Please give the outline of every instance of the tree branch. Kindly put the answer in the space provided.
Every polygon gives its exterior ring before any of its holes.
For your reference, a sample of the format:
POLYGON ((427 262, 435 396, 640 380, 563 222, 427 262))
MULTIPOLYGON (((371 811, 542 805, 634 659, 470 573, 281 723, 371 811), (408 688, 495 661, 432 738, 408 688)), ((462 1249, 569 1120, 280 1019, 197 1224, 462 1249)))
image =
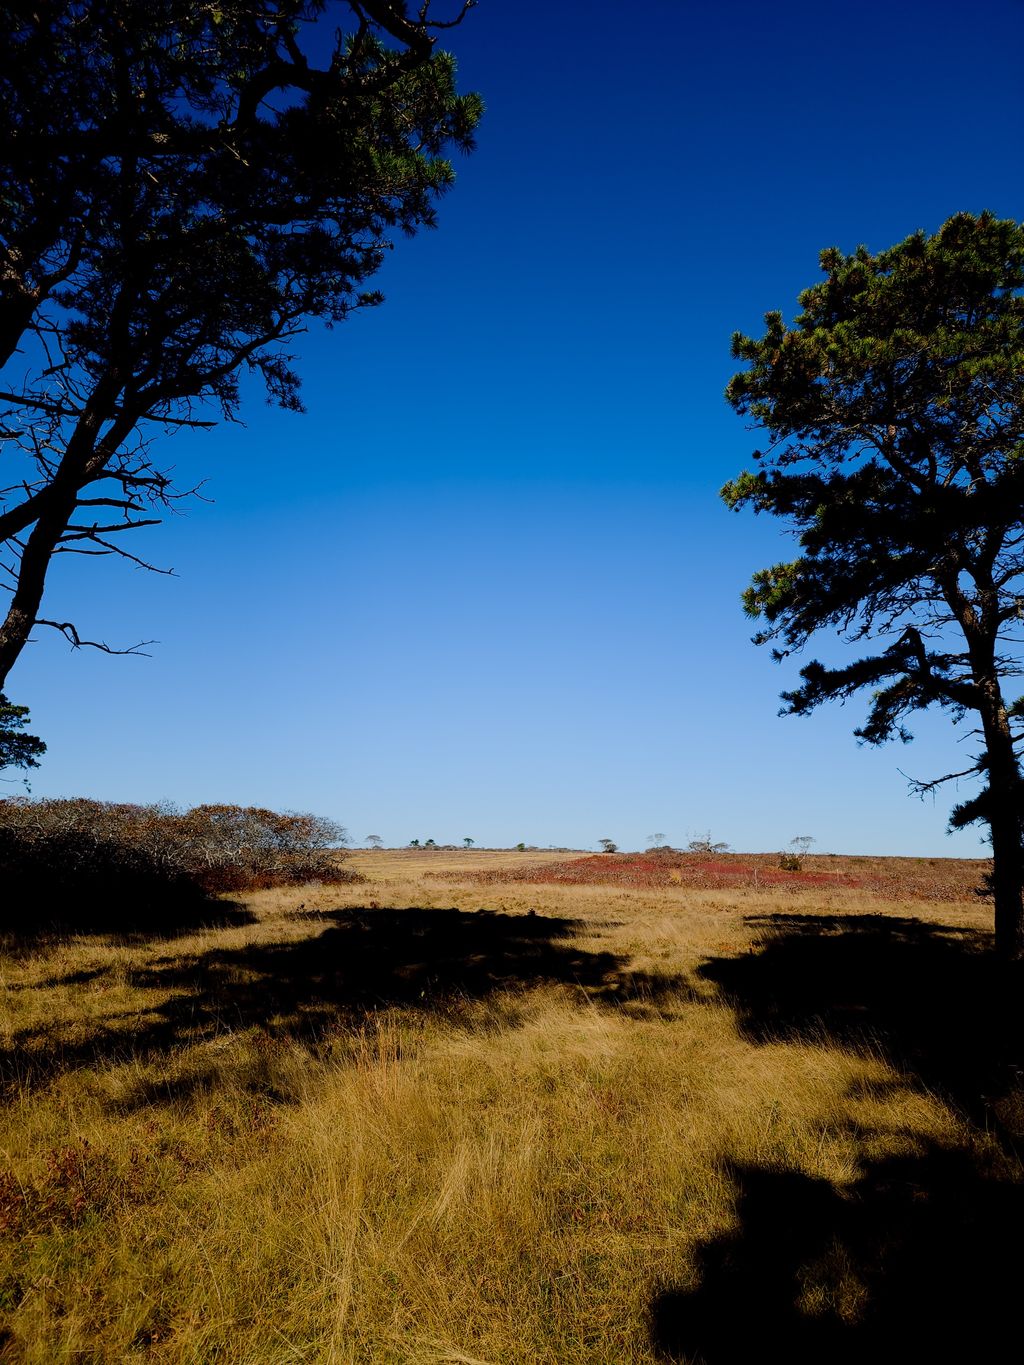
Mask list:
MULTIPOLYGON (((112 543, 97 534, 90 533, 83 535, 75 535, 65 538, 70 541, 87 540, 102 547, 99 551, 88 551, 67 548, 62 537, 55 548, 54 553, 74 553, 115 554, 148 571, 166 576, 177 576, 174 568, 161 568, 131 553, 120 546, 112 543)), ((157 520, 148 524, 160 524, 157 520)))
POLYGON ((984 769, 979 760, 967 768, 960 771, 949 773, 937 778, 929 780, 915 779, 898 768, 897 770, 906 780, 912 794, 922 798, 948 782, 962 778, 978 776, 984 769))
POLYGON ((145 647, 158 642, 154 640, 146 640, 128 648, 120 649, 110 646, 103 642, 82 639, 73 623, 67 622, 62 623, 38 618, 34 624, 56 629, 67 639, 73 649, 84 648, 93 648, 108 654, 122 656, 151 657, 144 652, 145 647))

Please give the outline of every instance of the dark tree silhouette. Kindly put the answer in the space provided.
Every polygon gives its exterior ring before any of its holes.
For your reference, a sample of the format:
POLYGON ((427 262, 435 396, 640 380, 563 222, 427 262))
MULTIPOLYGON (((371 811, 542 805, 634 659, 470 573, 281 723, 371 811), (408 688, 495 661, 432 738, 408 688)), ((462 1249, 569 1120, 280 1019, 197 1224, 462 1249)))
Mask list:
POLYGON ((799 533, 800 556, 757 572, 744 598, 746 611, 767 623, 755 642, 778 641, 777 659, 800 650, 823 628, 876 647, 841 668, 813 661, 801 669, 802 686, 782 694, 788 713, 805 714, 824 702, 872 690, 868 719, 856 733, 870 744, 911 737, 905 722, 912 713, 937 704, 957 720, 971 713, 977 720, 981 753, 966 771, 913 784, 923 792, 955 777, 981 776, 984 790, 952 812, 954 827, 981 820, 991 832, 997 949, 1007 958, 1024 956, 1024 790, 1017 753, 1024 699, 1007 698, 1003 687, 1020 669, 1024 407, 1024 228, 1012 221, 963 213, 952 218, 932 237, 919 232, 877 256, 860 247, 851 257, 829 248, 820 258, 825 279, 800 295, 801 314, 788 327, 779 313, 768 313, 763 338, 733 337, 733 355, 747 364, 726 389, 732 406, 768 430, 769 442, 757 472, 745 472, 722 490, 727 504, 779 516, 799 533))
POLYGON ((0 497, 1 565, 11 600, 0 630, 0 687, 36 625, 52 625, 76 645, 85 643, 73 622, 44 619, 40 611, 47 570, 54 553, 119 554, 141 564, 119 537, 153 523, 182 495, 153 460, 153 437, 237 412, 241 372, 254 372, 278 404, 299 410, 299 382, 288 347, 308 318, 336 324, 381 297, 363 287, 390 248, 389 234, 433 225, 435 200, 454 180, 446 149, 470 150, 480 99, 456 94, 454 60, 435 48, 437 30, 458 22, 474 0, 458 1, 441 23, 426 3, 411 19, 402 0, 220 0, 213 6, 186 0, 42 0, 8 7, 0 69, 0 204, 0 437, 7 474, 0 497))

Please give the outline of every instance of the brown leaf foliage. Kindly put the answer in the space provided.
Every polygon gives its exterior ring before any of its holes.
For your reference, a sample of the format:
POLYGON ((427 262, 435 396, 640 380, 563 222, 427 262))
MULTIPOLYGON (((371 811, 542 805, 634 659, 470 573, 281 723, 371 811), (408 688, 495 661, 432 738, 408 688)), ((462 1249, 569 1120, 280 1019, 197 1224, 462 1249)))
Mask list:
POLYGON ((39 897, 130 898, 143 905, 191 896, 208 896, 316 881, 338 882, 358 879, 343 863, 344 830, 332 821, 310 813, 281 813, 254 807, 205 805, 186 810, 167 805, 141 805, 103 802, 81 798, 36 800, 19 798, 0 801, 0 877, 9 893, 39 897))

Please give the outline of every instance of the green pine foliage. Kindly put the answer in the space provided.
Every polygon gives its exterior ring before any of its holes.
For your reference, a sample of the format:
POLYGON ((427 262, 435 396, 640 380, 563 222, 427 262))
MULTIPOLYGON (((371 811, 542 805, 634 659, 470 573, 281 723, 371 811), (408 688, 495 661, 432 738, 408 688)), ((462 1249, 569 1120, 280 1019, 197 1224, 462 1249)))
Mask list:
POLYGON ((21 769, 38 768, 39 758, 46 752, 46 744, 36 736, 24 732, 29 719, 29 711, 27 707, 11 703, 4 694, 0 691, 0 769, 14 768, 21 769))

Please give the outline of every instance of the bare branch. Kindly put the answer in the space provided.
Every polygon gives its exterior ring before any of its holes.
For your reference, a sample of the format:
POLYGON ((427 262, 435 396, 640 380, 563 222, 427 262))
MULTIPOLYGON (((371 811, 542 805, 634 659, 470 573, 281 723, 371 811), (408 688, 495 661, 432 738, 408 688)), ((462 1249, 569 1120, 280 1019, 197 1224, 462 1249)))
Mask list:
POLYGON ((99 642, 81 638, 75 626, 69 622, 62 623, 38 618, 34 624, 57 629, 68 641, 73 649, 86 648, 93 648, 107 654, 122 656, 151 657, 143 651, 148 646, 158 642, 154 640, 146 640, 127 648, 121 649, 109 646, 104 642, 99 642))
POLYGON ((984 770, 981 762, 976 762, 968 768, 960 771, 949 773, 937 778, 929 780, 917 779, 907 774, 902 769, 896 769, 906 780, 912 794, 921 798, 933 792, 946 783, 968 777, 976 777, 984 770))
POLYGON ((41 399, 28 394, 21 395, 8 391, 0 391, 0 401, 10 403, 19 407, 29 407, 56 416, 78 418, 81 414, 81 410, 66 407, 51 400, 41 399))
POLYGON ((174 568, 163 568, 141 558, 96 534, 90 533, 84 536, 72 536, 66 538, 73 541, 85 539, 102 547, 101 551, 87 551, 68 548, 63 542, 59 542, 53 553, 76 553, 115 554, 147 571, 165 576, 177 576, 174 568))
POLYGON ((90 527, 81 526, 70 522, 67 529, 60 538, 60 542, 97 538, 101 534, 112 534, 127 530, 157 525, 161 524, 161 518, 152 518, 133 521, 126 520, 121 522, 109 525, 94 525, 90 527))
POLYGON ((79 498, 76 505, 80 507, 93 506, 105 506, 121 508, 127 511, 139 511, 143 510, 142 504, 130 499, 92 498, 79 498))

